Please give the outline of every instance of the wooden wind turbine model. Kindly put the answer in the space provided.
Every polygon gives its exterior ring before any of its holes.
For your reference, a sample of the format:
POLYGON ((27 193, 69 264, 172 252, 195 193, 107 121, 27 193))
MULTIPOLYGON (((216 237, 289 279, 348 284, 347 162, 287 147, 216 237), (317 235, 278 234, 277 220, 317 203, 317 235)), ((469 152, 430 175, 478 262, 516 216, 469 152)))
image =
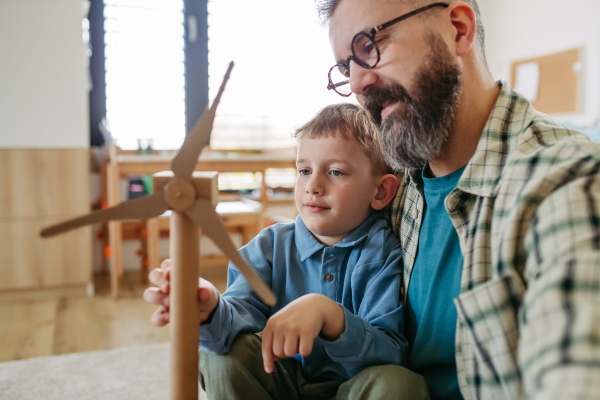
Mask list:
POLYGON ((170 299, 171 353, 170 360, 171 400, 198 400, 198 355, 199 325, 194 316, 197 312, 197 298, 199 271, 199 226, 233 262, 266 305, 275 305, 276 298, 266 284, 261 281, 239 255, 215 209, 218 194, 216 172, 202 173, 194 171, 199 156, 210 135, 217 107, 233 66, 231 61, 217 96, 210 109, 206 110, 184 142, 171 164, 172 171, 155 174, 153 180, 154 194, 121 203, 114 207, 92 213, 43 229, 40 236, 48 237, 83 226, 112 220, 135 219, 145 219, 157 217, 169 209, 173 211, 170 222, 170 254, 172 261, 170 277, 170 299))

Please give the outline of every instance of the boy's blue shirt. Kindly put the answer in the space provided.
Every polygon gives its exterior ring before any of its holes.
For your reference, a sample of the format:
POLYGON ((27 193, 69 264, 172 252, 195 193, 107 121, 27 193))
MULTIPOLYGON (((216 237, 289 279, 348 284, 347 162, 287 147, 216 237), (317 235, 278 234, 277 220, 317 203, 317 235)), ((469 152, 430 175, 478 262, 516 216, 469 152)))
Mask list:
POLYGON ((308 357, 294 356, 302 364, 304 372, 311 377, 345 381, 368 366, 392 364, 406 366, 407 341, 404 336, 403 307, 401 296, 401 277, 402 269, 400 244, 385 221, 377 212, 372 212, 370 216, 337 245, 327 247, 316 240, 299 217, 292 224, 277 224, 267 228, 240 250, 240 254, 273 291, 279 301, 271 308, 262 303, 236 268, 230 263, 228 275, 228 288, 222 296, 210 323, 201 325, 200 350, 220 354, 228 351, 235 337, 240 333, 256 333, 263 330, 269 317, 296 299, 306 294, 317 293, 324 295, 343 306, 345 317, 345 332, 336 340, 331 342, 319 336, 315 341, 312 352, 308 357), (332 281, 325 278, 329 274, 333 275, 332 281))

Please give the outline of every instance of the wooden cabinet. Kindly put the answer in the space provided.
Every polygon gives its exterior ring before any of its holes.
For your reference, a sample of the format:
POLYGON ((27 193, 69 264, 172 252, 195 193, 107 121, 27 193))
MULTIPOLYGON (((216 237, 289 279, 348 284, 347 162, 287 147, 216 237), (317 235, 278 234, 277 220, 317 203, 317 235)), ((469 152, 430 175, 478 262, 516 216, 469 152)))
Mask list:
POLYGON ((52 238, 42 240, 39 236, 40 228, 90 211, 89 166, 89 154, 87 149, 69 150, 0 150, 0 277, 0 298, 21 291, 25 298, 32 291, 44 291, 58 294, 76 289, 83 293, 87 285, 92 282, 92 248, 91 227, 83 228, 52 238))

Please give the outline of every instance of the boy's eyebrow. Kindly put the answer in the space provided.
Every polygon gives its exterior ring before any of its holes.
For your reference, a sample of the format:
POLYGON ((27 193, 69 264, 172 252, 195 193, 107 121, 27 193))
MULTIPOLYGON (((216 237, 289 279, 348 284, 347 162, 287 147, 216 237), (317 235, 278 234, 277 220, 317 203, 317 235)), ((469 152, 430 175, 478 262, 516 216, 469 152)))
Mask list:
MULTIPOLYGON (((328 160, 324 160, 324 162, 329 163, 335 163, 350 164, 350 162, 348 161, 336 159, 326 159, 328 160)), ((296 164, 299 164, 307 162, 307 160, 303 159, 298 159, 300 160, 296 160, 296 164)))

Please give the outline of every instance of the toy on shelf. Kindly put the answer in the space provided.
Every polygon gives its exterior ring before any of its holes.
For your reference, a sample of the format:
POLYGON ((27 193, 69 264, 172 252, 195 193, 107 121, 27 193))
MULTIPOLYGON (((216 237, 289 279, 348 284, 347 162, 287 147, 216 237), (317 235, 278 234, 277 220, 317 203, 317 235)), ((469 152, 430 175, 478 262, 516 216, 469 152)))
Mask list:
POLYGON ((192 315, 197 312, 197 297, 199 270, 199 226, 232 261, 266 305, 275 305, 276 298, 266 284, 258 278, 240 256, 215 210, 218 197, 216 172, 194 172, 197 160, 211 132, 216 110, 233 66, 231 62, 212 107, 206 110, 198 121, 171 163, 171 171, 155 174, 153 180, 154 194, 121 203, 115 206, 45 228, 41 232, 41 237, 48 237, 82 226, 114 220, 155 218, 164 213, 167 209, 172 209, 170 255, 172 259, 170 307, 171 351, 170 365, 171 381, 171 400, 198 399, 198 353, 199 325, 192 315))

